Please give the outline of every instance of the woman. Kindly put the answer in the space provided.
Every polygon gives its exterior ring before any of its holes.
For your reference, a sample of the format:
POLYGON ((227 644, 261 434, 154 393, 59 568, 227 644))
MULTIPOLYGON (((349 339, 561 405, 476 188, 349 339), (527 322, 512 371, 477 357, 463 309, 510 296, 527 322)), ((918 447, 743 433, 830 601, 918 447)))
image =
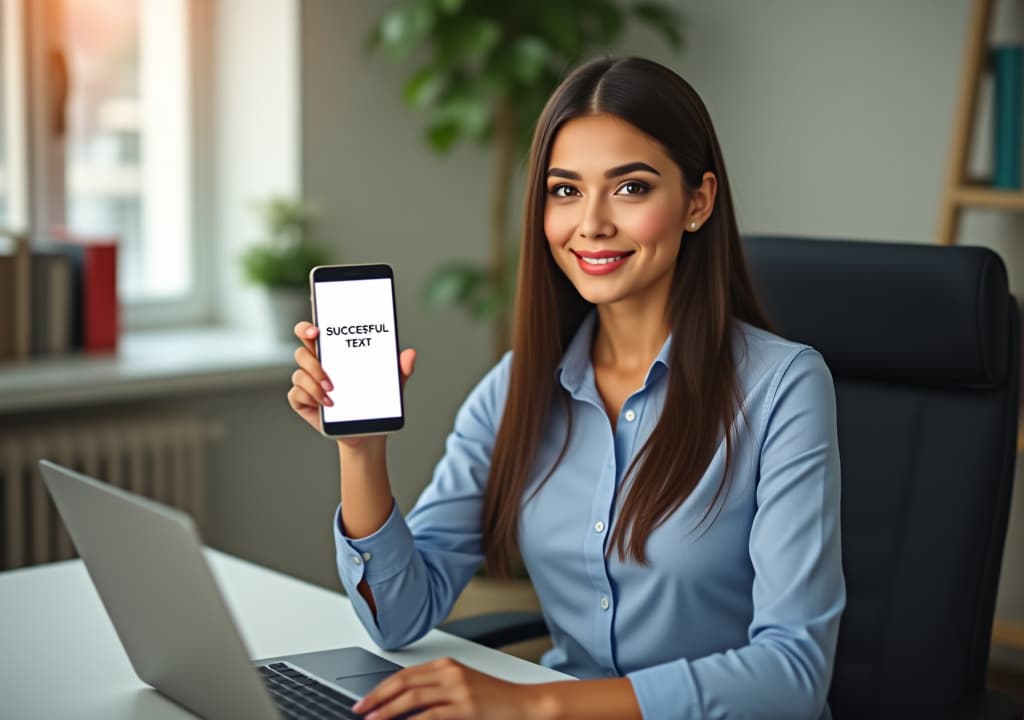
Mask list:
MULTIPOLYGON (((557 89, 540 117, 531 151, 512 351, 477 385, 461 408, 432 481, 406 519, 395 509, 387 475, 384 437, 340 440, 341 502, 334 524, 340 577, 364 626, 382 648, 397 648, 416 640, 442 620, 482 560, 496 573, 507 572, 512 552, 518 549, 537 590, 554 644, 543 663, 584 680, 528 686, 499 681, 447 659, 406 669, 381 684, 355 708, 376 720, 424 706, 424 718, 532 718, 825 717, 838 626, 845 599, 839 536, 839 472, 833 384, 818 353, 770 334, 748 278, 721 152, 705 107, 690 85, 661 65, 638 59, 600 59, 580 67, 557 89)), ((302 322, 290 405, 317 428, 319 402, 331 404, 330 385, 312 351, 317 328, 302 322)), ((401 354, 403 376, 412 375, 414 352, 401 354)))

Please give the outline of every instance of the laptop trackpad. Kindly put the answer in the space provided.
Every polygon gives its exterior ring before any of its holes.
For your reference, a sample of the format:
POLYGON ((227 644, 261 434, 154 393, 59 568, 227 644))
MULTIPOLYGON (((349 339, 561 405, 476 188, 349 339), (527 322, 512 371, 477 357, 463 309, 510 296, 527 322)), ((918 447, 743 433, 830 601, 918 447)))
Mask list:
POLYGON ((366 695, 372 690, 381 682, 394 673, 394 671, 385 671, 387 672, 373 673, 355 676, 343 676, 336 678, 336 682, 350 692, 361 697, 366 695))
POLYGON ((348 647, 339 649, 286 656, 285 659, 290 663, 312 674, 329 681, 333 680, 342 686, 364 694, 389 675, 402 669, 402 667, 370 652, 357 647, 348 647), (366 678, 358 683, 358 687, 362 688, 366 682, 373 683, 364 689, 356 690, 355 678, 366 678))

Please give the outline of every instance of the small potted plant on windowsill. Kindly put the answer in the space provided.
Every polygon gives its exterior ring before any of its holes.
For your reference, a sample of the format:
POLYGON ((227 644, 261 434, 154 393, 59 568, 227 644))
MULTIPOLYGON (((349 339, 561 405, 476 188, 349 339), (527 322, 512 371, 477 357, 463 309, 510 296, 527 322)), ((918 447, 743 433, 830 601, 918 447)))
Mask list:
POLYGON ((328 252, 308 238, 315 218, 315 211, 309 203, 300 198, 276 194, 255 203, 255 209, 260 213, 268 238, 265 243, 252 246, 242 256, 243 271, 247 280, 266 289, 274 335, 283 340, 293 339, 293 326, 302 319, 310 319, 308 275, 311 267, 328 263, 328 252))

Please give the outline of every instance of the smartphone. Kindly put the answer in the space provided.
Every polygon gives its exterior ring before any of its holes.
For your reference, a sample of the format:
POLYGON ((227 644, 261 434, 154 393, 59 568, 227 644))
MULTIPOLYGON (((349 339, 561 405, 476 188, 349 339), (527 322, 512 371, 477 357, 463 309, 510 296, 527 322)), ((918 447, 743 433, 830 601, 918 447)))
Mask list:
POLYGON ((328 437, 368 435, 387 433, 401 429, 405 421, 400 381, 399 348, 392 267, 383 264, 315 266, 310 273, 312 311, 314 324, 318 327, 317 356, 334 389, 328 394, 334 406, 320 405, 321 432, 328 437))

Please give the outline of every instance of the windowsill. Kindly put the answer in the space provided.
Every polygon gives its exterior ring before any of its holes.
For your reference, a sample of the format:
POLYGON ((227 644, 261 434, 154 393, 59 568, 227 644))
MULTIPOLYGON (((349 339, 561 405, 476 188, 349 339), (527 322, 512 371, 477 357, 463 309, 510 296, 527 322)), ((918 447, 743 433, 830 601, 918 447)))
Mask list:
POLYGON ((285 386, 289 381, 288 368, 294 365, 294 344, 258 337, 240 330, 211 327, 194 328, 121 334, 119 351, 108 354, 80 354, 0 362, 0 413, 92 404, 275 383, 285 386))

